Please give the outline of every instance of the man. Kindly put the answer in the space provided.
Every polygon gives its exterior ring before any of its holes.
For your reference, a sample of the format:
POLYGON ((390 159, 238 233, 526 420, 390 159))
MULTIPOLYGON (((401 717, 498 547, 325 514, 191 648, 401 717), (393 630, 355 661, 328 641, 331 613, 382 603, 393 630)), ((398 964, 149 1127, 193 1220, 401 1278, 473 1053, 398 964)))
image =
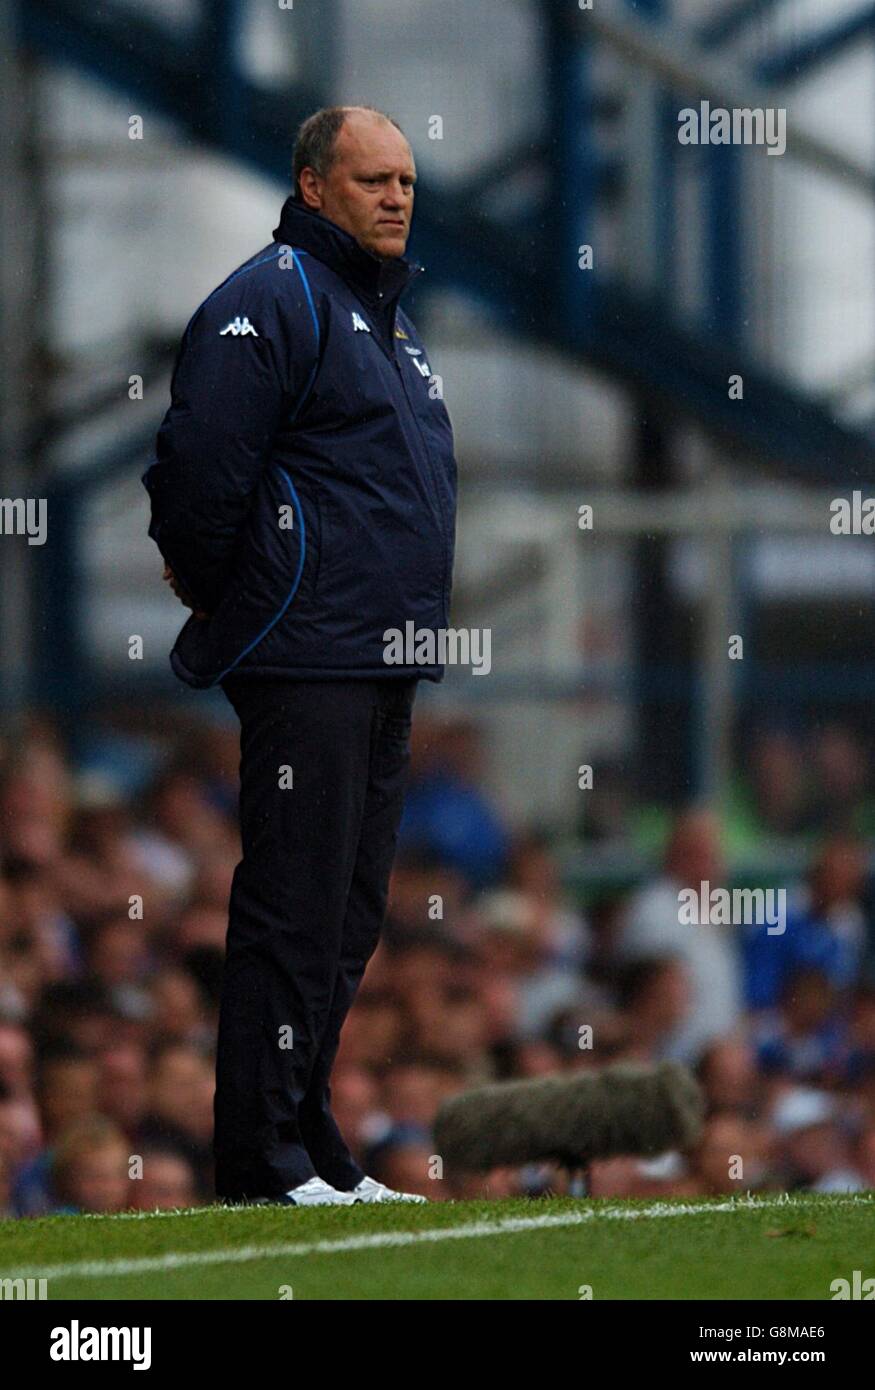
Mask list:
POLYGON ((447 627, 456 513, 452 429, 424 348, 397 301, 419 271, 402 258, 410 230, 416 172, 410 146, 393 120, 366 107, 318 111, 301 127, 294 155, 295 194, 286 201, 273 242, 229 277, 199 308, 185 333, 154 463, 143 479, 153 501, 150 534, 161 549, 173 588, 192 610, 170 657, 175 673, 195 688, 221 684, 241 720, 241 827, 244 852, 233 881, 217 1058, 215 1153, 218 1196, 229 1201, 271 1200, 299 1206, 402 1198, 366 1176, 352 1157, 331 1115, 329 1080, 342 1025, 379 936, 402 803, 413 699, 418 678, 441 679, 441 666, 386 664, 387 629, 436 630, 447 627))
POLYGON ((676 1027, 663 1055, 693 1064, 715 1039, 732 1035, 741 1023, 742 1007, 736 928, 718 925, 692 926, 685 922, 679 912, 679 895, 684 888, 699 891, 704 881, 719 887, 725 878, 719 821, 710 810, 692 806, 678 816, 672 828, 666 850, 663 873, 637 890, 625 906, 618 945, 620 959, 631 962, 638 958, 669 958, 684 969, 670 973, 680 993, 684 971, 691 991, 685 1018, 676 1027))

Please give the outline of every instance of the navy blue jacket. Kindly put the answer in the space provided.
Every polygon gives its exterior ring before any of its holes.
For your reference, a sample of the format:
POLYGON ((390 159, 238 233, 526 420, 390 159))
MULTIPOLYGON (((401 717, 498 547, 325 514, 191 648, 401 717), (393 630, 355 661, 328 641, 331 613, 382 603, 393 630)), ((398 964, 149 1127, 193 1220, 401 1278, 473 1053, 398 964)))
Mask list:
POLYGON ((443 676, 441 665, 386 665, 384 632, 413 623, 417 631, 448 627, 454 539, 456 472, 450 421, 423 345, 397 301, 420 269, 401 259, 380 260, 336 225, 288 199, 272 243, 240 267, 198 308, 186 330, 172 379, 171 404, 158 435, 156 460, 142 478, 151 498, 151 535, 171 569, 207 617, 187 620, 170 655, 174 672, 192 687, 210 687, 232 671, 315 679, 443 676))

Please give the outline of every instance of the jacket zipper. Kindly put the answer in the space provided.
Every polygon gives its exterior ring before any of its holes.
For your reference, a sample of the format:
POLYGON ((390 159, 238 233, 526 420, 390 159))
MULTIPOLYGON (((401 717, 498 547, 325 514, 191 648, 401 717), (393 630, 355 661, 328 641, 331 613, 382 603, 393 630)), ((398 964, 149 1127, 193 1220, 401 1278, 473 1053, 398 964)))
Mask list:
POLYGON ((439 481, 423 431, 418 419, 409 393, 402 366, 395 349, 395 332, 398 304, 397 299, 390 321, 390 349, 383 343, 381 334, 377 332, 373 334, 380 349, 396 369, 403 390, 409 413, 412 418, 421 443, 441 526, 444 554, 443 576, 442 583, 443 607, 448 616, 449 547, 450 541, 449 530, 439 481))
POLYGON ((395 363, 408 406, 409 412, 412 417, 420 439, 438 509, 443 534, 444 550, 444 560, 442 585, 443 595, 443 606, 448 617, 448 582, 449 560, 449 529, 441 493, 440 483, 432 461, 428 445, 411 400, 401 363, 397 359, 395 363))

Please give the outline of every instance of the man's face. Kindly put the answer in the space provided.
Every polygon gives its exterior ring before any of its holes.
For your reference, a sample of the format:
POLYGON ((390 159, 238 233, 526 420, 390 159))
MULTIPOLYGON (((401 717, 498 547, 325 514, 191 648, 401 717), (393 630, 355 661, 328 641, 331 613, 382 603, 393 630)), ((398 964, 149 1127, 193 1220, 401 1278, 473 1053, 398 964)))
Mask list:
POLYGON ((304 203, 348 232, 367 250, 380 257, 401 257, 405 252, 412 217, 416 171, 412 153, 404 135, 388 122, 365 113, 353 111, 347 117, 336 142, 334 163, 324 179, 311 170, 303 170, 300 181, 304 203))

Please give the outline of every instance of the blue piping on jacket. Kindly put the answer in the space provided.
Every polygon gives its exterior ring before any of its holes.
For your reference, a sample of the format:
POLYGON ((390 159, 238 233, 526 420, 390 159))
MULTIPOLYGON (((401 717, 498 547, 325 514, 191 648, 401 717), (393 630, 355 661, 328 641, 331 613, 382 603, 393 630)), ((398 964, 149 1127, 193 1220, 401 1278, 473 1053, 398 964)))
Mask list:
POLYGON ((300 275, 303 284, 313 320, 316 345, 316 358, 313 368, 303 391, 292 412, 291 421, 295 421, 308 397, 319 368, 319 355, 321 344, 321 338, 318 317, 315 307, 309 282, 299 258, 309 253, 303 252, 297 252, 294 248, 290 248, 292 252, 293 260, 300 275))
POLYGON ((239 663, 245 656, 257 646, 283 616, 294 598, 300 583, 303 571, 306 553, 306 536, 303 512, 298 496, 289 476, 281 466, 276 465, 283 477, 295 508, 301 535, 300 555, 293 585, 283 604, 264 628, 236 658, 233 662, 210 683, 212 687, 226 677, 239 663))

